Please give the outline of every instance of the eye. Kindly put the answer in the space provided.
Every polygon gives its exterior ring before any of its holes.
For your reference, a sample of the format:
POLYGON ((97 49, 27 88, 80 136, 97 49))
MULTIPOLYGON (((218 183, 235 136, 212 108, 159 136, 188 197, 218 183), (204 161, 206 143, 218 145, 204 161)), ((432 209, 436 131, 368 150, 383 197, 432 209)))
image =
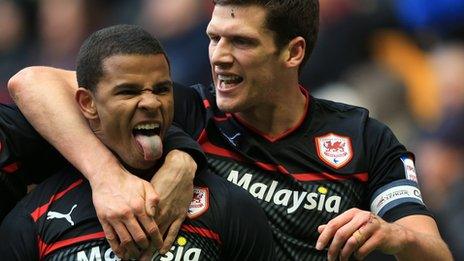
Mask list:
POLYGON ((156 86, 153 91, 154 94, 158 94, 159 95, 163 94, 167 94, 171 92, 172 86, 171 84, 163 84, 165 85, 156 86))
POLYGON ((117 92, 116 91, 116 95, 126 95, 124 96, 132 95, 136 95, 137 93, 137 91, 136 90, 128 89, 124 89, 122 90, 121 90, 117 92))
POLYGON ((253 41, 250 39, 242 37, 234 37, 232 40, 233 44, 240 47, 249 47, 254 46, 254 41, 253 41))
POLYGON ((220 38, 219 36, 215 35, 208 35, 209 39, 210 39, 210 43, 214 43, 212 44, 219 42, 220 38))

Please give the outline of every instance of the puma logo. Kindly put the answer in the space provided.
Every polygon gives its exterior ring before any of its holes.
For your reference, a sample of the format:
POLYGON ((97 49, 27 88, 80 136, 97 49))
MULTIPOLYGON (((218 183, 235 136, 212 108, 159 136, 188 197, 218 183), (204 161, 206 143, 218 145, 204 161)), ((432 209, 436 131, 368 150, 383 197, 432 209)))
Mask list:
POLYGON ((235 146, 237 146, 235 139, 241 135, 241 133, 236 133, 234 136, 230 137, 226 135, 225 135, 226 137, 229 141, 230 142, 235 146))
POLYGON ((77 207, 77 204, 74 204, 69 212, 70 213, 64 214, 57 212, 53 211, 49 211, 47 214, 47 220, 52 219, 56 219, 65 218, 71 225, 72 226, 74 225, 74 221, 71 218, 71 214, 73 210, 77 207))

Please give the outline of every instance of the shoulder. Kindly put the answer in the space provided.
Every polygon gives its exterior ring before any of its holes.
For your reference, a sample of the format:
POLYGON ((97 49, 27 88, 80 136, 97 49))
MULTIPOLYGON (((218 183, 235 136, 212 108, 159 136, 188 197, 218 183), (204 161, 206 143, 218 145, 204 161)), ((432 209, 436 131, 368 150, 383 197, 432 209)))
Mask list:
POLYGON ((323 99, 318 98, 311 96, 311 102, 315 108, 314 109, 322 111, 330 112, 335 113, 348 113, 361 114, 366 116, 370 115, 368 109, 361 107, 334 101, 323 99))
POLYGON ((365 108, 356 106, 333 101, 327 100, 311 97, 310 104, 310 111, 311 117, 315 124, 330 124, 330 126, 337 126, 341 127, 349 125, 360 127, 365 125, 369 118, 369 111, 365 108))
POLYGON ((80 189, 85 187, 89 187, 88 181, 73 167, 69 165, 57 172, 53 175, 38 185, 21 201, 26 209, 31 212, 38 207, 48 203, 53 196, 58 199, 68 192, 72 190, 80 189))

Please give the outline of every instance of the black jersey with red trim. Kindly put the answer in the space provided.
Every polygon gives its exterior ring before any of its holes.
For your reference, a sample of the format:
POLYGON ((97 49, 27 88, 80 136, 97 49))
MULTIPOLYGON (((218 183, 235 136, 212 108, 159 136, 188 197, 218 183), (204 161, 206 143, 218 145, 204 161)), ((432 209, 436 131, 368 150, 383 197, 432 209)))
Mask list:
POLYGON ((297 126, 274 138, 269 137, 243 122, 236 115, 220 112, 215 103, 213 90, 197 84, 191 88, 178 88, 175 102, 176 106, 175 119, 184 129, 197 138, 208 157, 208 165, 212 172, 249 191, 257 200, 266 213, 271 224, 277 249, 276 257, 280 260, 325 260, 327 255, 326 251, 317 251, 314 246, 318 237, 317 227, 349 209, 355 207, 371 211, 391 222, 408 215, 419 214, 430 215, 421 198, 413 162, 413 155, 400 144, 388 127, 370 117, 366 109, 311 97, 302 87, 301 91, 307 96, 306 113, 297 126))
MULTIPOLYGON (((26 184, 39 183, 62 168, 66 163, 63 157, 49 144, 41 137, 27 121, 15 105, 10 105, 0 104, 0 222, 6 214, 26 193, 26 184)), ((175 126, 171 126, 163 143, 163 147, 165 152, 175 149, 179 149, 188 152, 195 160, 200 170, 206 165, 206 161, 199 145, 189 136, 175 126)))
MULTIPOLYGON (((3 260, 119 260, 108 245, 92 203, 91 185, 74 168, 68 167, 42 183, 21 201, 6 217, 0 228, 0 253, 3 260)), ((184 222, 173 246, 166 255, 154 254, 153 260, 273 260, 274 248, 271 231, 264 213, 255 200, 245 191, 216 176, 204 171, 195 178, 194 196, 189 209, 188 217, 184 222)))

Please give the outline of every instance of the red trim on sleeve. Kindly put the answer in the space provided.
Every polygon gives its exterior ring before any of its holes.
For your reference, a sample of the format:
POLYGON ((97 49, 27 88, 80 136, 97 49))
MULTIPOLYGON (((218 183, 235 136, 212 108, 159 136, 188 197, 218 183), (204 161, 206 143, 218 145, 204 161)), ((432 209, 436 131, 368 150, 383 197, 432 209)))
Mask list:
POLYGON ((204 99, 203 102, 203 104, 206 110, 207 109, 211 107, 211 106, 208 100, 206 99, 204 99))
POLYGON ((12 173, 16 172, 19 168, 20 167, 20 163, 18 162, 14 162, 10 164, 3 167, 2 170, 6 173, 12 173))
POLYGON ((219 234, 211 230, 205 228, 197 227, 190 225, 182 225, 181 228, 184 231, 192 233, 198 234, 201 236, 215 240, 219 243, 221 244, 221 242, 219 234))
POLYGON ((98 232, 86 235, 76 237, 56 242, 49 245, 44 242, 39 238, 41 237, 38 238, 39 252, 40 260, 41 260, 46 256, 52 252, 56 250, 67 246, 86 241, 88 241, 96 239, 101 239, 105 238, 105 235, 103 231, 99 232, 98 232))
POLYGON ((41 206, 36 209, 30 214, 35 223, 37 221, 48 209, 51 203, 59 199, 65 195, 68 192, 79 185, 83 182, 83 179, 80 179, 73 183, 64 190, 58 193, 53 195, 47 203, 41 206))

